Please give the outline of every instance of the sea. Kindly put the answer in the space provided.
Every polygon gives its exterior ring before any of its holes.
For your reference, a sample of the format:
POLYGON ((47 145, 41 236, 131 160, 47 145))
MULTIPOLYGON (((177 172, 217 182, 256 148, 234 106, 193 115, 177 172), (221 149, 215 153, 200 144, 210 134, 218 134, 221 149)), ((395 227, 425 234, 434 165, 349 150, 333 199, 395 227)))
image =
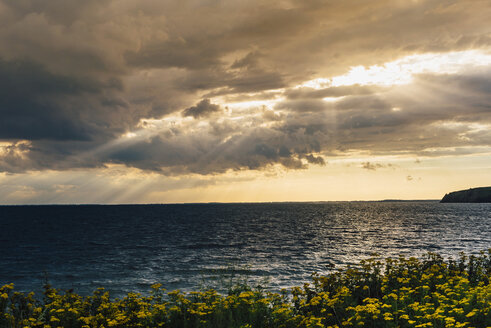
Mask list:
POLYGON ((62 290, 72 289, 81 295, 90 295, 97 287, 103 287, 111 293, 111 297, 123 297, 129 292, 149 293, 151 284, 160 283, 168 290, 190 291, 211 288, 225 289, 239 282, 275 291, 309 282, 313 273, 324 274, 351 265, 376 254, 380 257, 422 257, 428 252, 436 252, 446 258, 457 258, 460 252, 476 254, 491 247, 491 204, 447 204, 413 201, 409 202, 350 202, 195 204, 142 205, 61 205, 39 206, 0 206, 0 285, 14 282, 16 290, 25 292, 34 291, 39 296, 45 283, 62 290))

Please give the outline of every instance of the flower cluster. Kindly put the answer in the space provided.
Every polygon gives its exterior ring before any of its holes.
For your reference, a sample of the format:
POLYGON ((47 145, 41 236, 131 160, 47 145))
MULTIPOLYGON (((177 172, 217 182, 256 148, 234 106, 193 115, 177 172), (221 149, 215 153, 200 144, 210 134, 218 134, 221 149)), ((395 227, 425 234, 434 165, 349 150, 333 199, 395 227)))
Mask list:
POLYGON ((436 254, 429 253, 423 259, 403 258, 381 260, 375 257, 361 262, 358 266, 345 268, 324 276, 314 275, 310 283, 279 293, 274 293, 241 285, 224 295, 214 290, 186 293, 178 291, 166 292, 159 283, 154 285, 149 296, 131 293, 122 299, 111 300, 108 292, 100 288, 90 296, 84 297, 69 291, 63 293, 46 285, 43 300, 36 299, 33 293, 25 294, 14 291, 13 283, 0 288, 0 327, 16 328, 33 327, 41 328, 62 327, 68 328, 117 327, 225 327, 229 328, 284 327, 453 327, 491 327, 491 249, 476 256, 466 256, 462 254, 459 260, 446 261, 436 254))

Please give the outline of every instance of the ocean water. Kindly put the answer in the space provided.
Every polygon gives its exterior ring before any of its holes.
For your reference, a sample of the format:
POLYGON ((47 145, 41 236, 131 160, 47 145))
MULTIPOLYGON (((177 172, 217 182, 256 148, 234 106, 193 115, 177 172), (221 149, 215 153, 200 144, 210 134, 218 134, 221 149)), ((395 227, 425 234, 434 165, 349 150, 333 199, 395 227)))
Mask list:
POLYGON ((491 247, 491 204, 442 204, 435 202, 329 202, 322 203, 200 204, 172 205, 62 206, 0 206, 0 284, 14 282, 17 290, 40 292, 45 281, 60 289, 72 289, 83 295, 90 294, 96 287, 105 287, 114 297, 120 297, 131 291, 147 293, 151 284, 159 282, 168 289, 194 290, 205 287, 221 286, 232 281, 247 281, 252 284, 261 284, 273 290, 306 283, 313 272, 328 273, 334 263, 337 267, 355 263, 377 252, 383 257, 408 256, 420 256, 429 251, 437 252, 446 257, 456 257, 459 252, 475 253, 491 247))

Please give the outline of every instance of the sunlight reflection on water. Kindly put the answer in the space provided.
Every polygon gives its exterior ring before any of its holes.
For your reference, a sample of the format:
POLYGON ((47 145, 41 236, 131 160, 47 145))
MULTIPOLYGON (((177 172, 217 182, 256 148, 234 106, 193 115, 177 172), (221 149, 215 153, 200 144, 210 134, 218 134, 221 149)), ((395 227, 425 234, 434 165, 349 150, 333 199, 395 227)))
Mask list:
POLYGON ((266 284, 275 290, 308 281, 312 272, 327 273, 332 264, 339 266, 355 263, 375 252, 384 257, 405 256, 419 256, 430 250, 447 257, 455 257, 460 251, 475 252, 491 247, 491 204, 441 204, 434 202, 379 203, 375 202, 334 202, 329 203, 207 204, 126 206, 62 206, 0 207, 0 284, 14 282, 19 290, 39 290, 46 276, 51 284, 62 289, 74 288, 78 293, 87 294, 102 285, 116 296, 121 296, 129 291, 147 292, 151 283, 160 282, 167 288, 189 290, 220 283, 232 275, 246 278, 252 283, 266 284))

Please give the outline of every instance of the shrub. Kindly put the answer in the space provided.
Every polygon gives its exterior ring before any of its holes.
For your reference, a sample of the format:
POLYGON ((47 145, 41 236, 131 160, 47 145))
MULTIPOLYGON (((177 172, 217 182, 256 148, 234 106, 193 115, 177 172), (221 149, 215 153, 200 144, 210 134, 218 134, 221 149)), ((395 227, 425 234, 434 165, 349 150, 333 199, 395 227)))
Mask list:
POLYGON ((236 328, 285 327, 491 327, 491 249, 476 256, 461 255, 458 260, 445 260, 437 254, 429 253, 421 259, 402 257, 382 260, 377 258, 362 261, 355 267, 351 267, 323 276, 314 274, 311 282, 280 293, 269 292, 242 284, 236 288, 230 288, 228 294, 220 294, 213 289, 199 292, 182 293, 178 290, 166 292, 159 283, 153 286, 149 297, 132 292, 122 299, 111 300, 108 292, 101 288, 96 290, 93 295, 84 297, 69 291, 64 293, 47 285, 42 300, 37 300, 32 292, 27 295, 14 291, 13 283, 0 288, 0 327, 43 327, 87 328, 94 327, 190 327, 236 328))

